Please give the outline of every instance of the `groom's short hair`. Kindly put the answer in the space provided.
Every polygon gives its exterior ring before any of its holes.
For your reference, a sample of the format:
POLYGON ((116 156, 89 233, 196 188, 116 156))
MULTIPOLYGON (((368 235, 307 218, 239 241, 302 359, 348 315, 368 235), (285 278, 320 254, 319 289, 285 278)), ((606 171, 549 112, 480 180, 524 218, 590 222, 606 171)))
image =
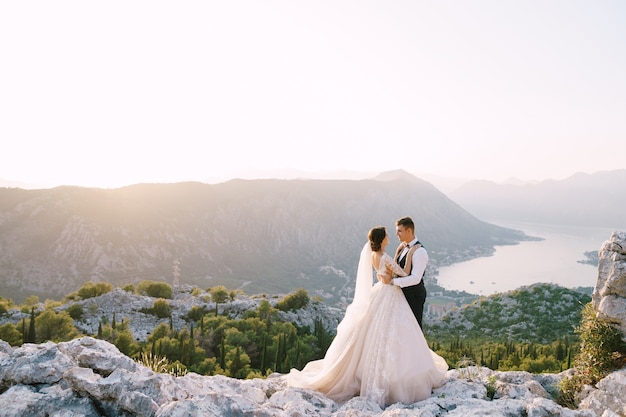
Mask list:
POLYGON ((410 229, 414 231, 415 230, 415 226, 413 221, 411 218, 407 216, 408 217, 403 217, 397 220, 396 222, 396 226, 402 226, 405 228, 410 229))

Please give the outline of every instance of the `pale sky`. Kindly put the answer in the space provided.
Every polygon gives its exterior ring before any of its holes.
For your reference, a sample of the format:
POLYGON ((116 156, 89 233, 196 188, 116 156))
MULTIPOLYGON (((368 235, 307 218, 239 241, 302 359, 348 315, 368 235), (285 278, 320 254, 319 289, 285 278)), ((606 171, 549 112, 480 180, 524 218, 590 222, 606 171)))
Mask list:
POLYGON ((248 175, 275 176, 276 170, 380 172, 397 169, 434 175, 500 181, 513 177, 524 180, 563 179, 573 174, 626 168, 626 1, 529 0, 521 1, 491 0, 268 1, 258 0, 150 1, 45 1, 5 1, 0 3, 0 179, 47 186, 68 185, 115 187, 142 182, 210 181, 248 175))

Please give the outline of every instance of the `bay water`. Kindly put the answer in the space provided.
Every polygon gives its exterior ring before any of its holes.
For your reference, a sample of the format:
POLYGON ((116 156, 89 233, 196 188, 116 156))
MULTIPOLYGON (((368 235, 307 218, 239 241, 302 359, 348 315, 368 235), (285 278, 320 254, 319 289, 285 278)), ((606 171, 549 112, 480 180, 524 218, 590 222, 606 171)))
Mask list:
POLYGON ((614 229, 592 227, 503 222, 496 220, 487 220, 490 223, 522 231, 531 236, 544 238, 540 241, 526 241, 510 246, 497 246, 493 256, 483 257, 439 268, 437 279, 439 285, 449 290, 457 290, 479 295, 488 295, 508 291, 536 283, 553 283, 567 288, 586 287, 594 287, 597 277, 597 266, 578 262, 586 259, 584 253, 588 251, 598 251, 604 242, 609 239, 614 229))

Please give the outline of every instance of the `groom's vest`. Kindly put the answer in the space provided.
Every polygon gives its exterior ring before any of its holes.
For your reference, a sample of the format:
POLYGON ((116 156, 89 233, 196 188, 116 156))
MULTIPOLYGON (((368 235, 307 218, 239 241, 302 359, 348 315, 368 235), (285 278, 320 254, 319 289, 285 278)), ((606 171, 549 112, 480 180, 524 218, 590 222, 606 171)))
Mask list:
MULTIPOLYGON (((397 261, 397 263, 401 266, 403 269, 406 263, 408 253, 410 252, 410 248, 418 244, 422 245, 421 244, 418 240, 415 244, 409 247, 409 251, 407 251, 405 255, 400 257, 397 261)), ((410 274, 412 271, 413 265, 411 265, 411 271, 409 271, 410 274)), ((426 271, 423 272, 422 279, 425 274, 426 271)))

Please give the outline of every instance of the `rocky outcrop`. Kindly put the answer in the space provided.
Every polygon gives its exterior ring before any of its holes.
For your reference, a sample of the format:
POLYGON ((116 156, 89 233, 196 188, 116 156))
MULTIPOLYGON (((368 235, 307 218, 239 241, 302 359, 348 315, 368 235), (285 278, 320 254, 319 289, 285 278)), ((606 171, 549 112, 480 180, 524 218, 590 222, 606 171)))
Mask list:
POLYGON ((602 245, 599 252, 598 276, 592 297, 593 306, 599 316, 615 322, 620 328, 626 339, 626 232, 616 232, 612 233, 611 237, 606 241, 602 245))
POLYGON ((597 416, 606 417, 620 417, 626 415, 626 368, 612 373, 597 383, 595 388, 590 388, 587 396, 581 403, 580 407, 594 412, 597 416))
MULTIPOLYGON (((356 397, 344 404, 338 404, 318 392, 287 387, 284 376, 276 373, 265 379, 240 380, 221 376, 202 376, 192 373, 179 377, 155 372, 122 354, 111 343, 89 337, 61 343, 27 344, 15 349, 0 340, 0 417, 57 416, 129 416, 153 417, 206 416, 418 416, 546 416, 591 417, 604 415, 591 410, 569 410, 558 405, 552 398, 558 382, 566 374, 536 375, 525 372, 495 372, 485 368, 474 367, 448 371, 446 383, 435 390, 429 399, 411 405, 395 404, 383 410, 375 403, 356 397)), ((597 406, 624 407, 623 396, 616 395, 617 390, 624 388, 625 375, 615 373, 608 382, 598 384, 597 406)))

